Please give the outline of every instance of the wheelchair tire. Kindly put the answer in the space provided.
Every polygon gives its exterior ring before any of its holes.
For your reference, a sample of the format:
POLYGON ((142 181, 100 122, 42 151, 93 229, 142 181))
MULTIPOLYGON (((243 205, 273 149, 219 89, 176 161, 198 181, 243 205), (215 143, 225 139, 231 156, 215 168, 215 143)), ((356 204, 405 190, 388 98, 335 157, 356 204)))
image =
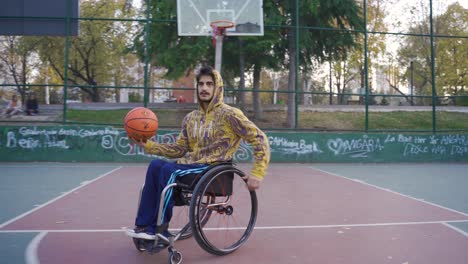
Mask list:
POLYGON ((172 250, 169 254, 169 264, 178 264, 182 263, 183 257, 182 259, 182 254, 178 251, 176 250, 172 250))
POLYGON ((245 243, 253 231, 256 222, 258 205, 257 198, 255 191, 249 191, 245 182, 242 178, 245 174, 243 172, 231 165, 220 165, 214 167, 204 174, 195 187, 190 204, 190 222, 195 240, 206 252, 216 255, 226 255, 232 253, 245 243), (204 202, 204 197, 212 197, 209 203, 204 202), (210 211, 209 220, 203 217, 210 211), (225 184, 224 182, 232 182, 225 184), (235 226, 228 226, 231 224, 235 226))

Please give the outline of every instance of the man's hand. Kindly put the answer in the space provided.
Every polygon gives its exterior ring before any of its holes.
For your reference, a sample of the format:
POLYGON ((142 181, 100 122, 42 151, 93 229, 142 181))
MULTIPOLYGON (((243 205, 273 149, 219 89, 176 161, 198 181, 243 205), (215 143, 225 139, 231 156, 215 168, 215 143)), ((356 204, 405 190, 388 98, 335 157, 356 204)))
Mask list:
POLYGON ((132 145, 138 145, 142 148, 144 149, 146 142, 146 141, 141 140, 139 141, 133 138, 130 138, 129 136, 129 140, 132 145))
POLYGON ((245 180, 246 180, 247 186, 250 191, 253 191, 259 188, 260 186, 261 180, 256 178, 252 176, 246 176, 242 178, 245 180))

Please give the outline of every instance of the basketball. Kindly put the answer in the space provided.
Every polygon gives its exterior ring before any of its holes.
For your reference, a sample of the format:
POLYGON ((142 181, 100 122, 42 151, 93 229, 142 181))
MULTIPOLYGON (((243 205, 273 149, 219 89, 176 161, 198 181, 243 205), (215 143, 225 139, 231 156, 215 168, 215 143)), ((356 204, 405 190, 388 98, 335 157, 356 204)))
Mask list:
POLYGON ((156 134, 158 127, 158 120, 156 114, 149 109, 144 107, 136 107, 128 112, 124 119, 124 127, 127 133, 128 137, 139 141, 141 140, 145 141, 147 140, 156 134))

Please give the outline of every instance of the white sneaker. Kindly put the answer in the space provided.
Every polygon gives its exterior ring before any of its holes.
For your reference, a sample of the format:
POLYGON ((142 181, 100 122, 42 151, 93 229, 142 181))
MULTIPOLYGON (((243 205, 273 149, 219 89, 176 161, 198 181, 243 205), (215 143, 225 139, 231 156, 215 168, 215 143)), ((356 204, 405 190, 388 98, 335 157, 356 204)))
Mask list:
POLYGON ((156 238, 156 236, 155 235, 150 233, 146 233, 144 229, 141 230, 127 229, 126 232, 127 235, 133 238, 136 238, 150 240, 155 240, 156 238))

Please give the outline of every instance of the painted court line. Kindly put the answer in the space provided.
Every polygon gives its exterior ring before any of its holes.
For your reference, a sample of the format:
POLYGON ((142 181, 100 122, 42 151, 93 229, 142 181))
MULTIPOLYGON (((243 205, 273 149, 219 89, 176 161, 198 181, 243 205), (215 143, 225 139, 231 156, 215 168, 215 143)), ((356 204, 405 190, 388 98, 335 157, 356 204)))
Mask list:
MULTIPOLYGON (((18 230, 0 231, 0 233, 7 232, 14 232, 18 233, 25 232, 39 232, 39 234, 31 241, 27 247, 25 254, 25 259, 27 264, 40 264, 38 253, 39 244, 48 233, 63 233, 67 232, 76 233, 87 233, 110 232, 124 232, 124 229, 101 229, 91 230, 88 229, 84 230, 18 230)), ((299 229, 322 228, 337 228, 366 227, 385 226, 408 225, 433 224, 442 224, 468 237, 468 233, 461 230, 448 224, 448 222, 454 223, 455 222, 464 222, 462 221, 431 221, 427 222, 407 222, 389 223, 367 224, 336 225, 328 225, 294 226, 281 226, 259 227, 253 229, 260 230, 285 229, 299 229)), ((230 230, 245 229, 243 228, 227 228, 230 230)), ((218 230, 218 228, 206 228, 212 231, 218 230)), ((176 230, 170 230, 173 231, 178 231, 176 230)))
POLYGON ((37 250, 42 239, 46 236, 47 232, 42 232, 33 238, 33 239, 28 245, 26 250, 25 253, 25 259, 27 264, 39 264, 40 262, 38 257, 37 250))
POLYGON ((387 188, 385 188, 365 182, 361 180, 356 180, 351 178, 323 170, 313 167, 309 167, 309 168, 337 177, 351 181, 365 185, 381 190, 388 192, 408 198, 427 204, 443 209, 456 213, 466 216, 468 216, 468 214, 454 209, 450 208, 437 204, 421 199, 416 198, 408 195, 391 190, 387 188))
POLYGON ((103 174, 92 180, 88 181, 85 183, 67 192, 65 192, 59 196, 49 201, 30 210, 20 215, 1 224, 0 225, 0 229, 6 226, 11 223, 20 219, 40 209, 60 199, 71 193, 75 192, 75 191, 88 185, 112 173, 122 168, 123 167, 118 167, 108 172, 103 174))
MULTIPOLYGON (((312 225, 290 226, 260 226, 253 228, 256 230, 267 230, 290 229, 305 229, 328 228, 335 228, 368 227, 391 226, 418 225, 435 224, 439 224, 458 223, 468 222, 468 220, 448 220, 446 221, 434 221, 400 222, 376 223, 359 224, 355 224, 323 225, 312 225)), ((0 230, 0 233, 40 233, 44 232, 49 233, 87 233, 110 232, 125 232, 125 228, 118 229, 72 229, 64 230, 66 229, 54 230, 0 230)), ((227 228, 227 230, 232 230, 245 229, 245 227, 234 227, 230 228, 227 228)), ((219 230, 222 228, 204 228, 204 230, 219 230)), ((181 229, 168 229, 171 231, 177 231, 181 229)))
POLYGON ((467 237, 468 237, 468 233, 459 228, 458 228, 447 223, 442 223, 443 225, 456 231, 457 232, 458 232, 467 237))

